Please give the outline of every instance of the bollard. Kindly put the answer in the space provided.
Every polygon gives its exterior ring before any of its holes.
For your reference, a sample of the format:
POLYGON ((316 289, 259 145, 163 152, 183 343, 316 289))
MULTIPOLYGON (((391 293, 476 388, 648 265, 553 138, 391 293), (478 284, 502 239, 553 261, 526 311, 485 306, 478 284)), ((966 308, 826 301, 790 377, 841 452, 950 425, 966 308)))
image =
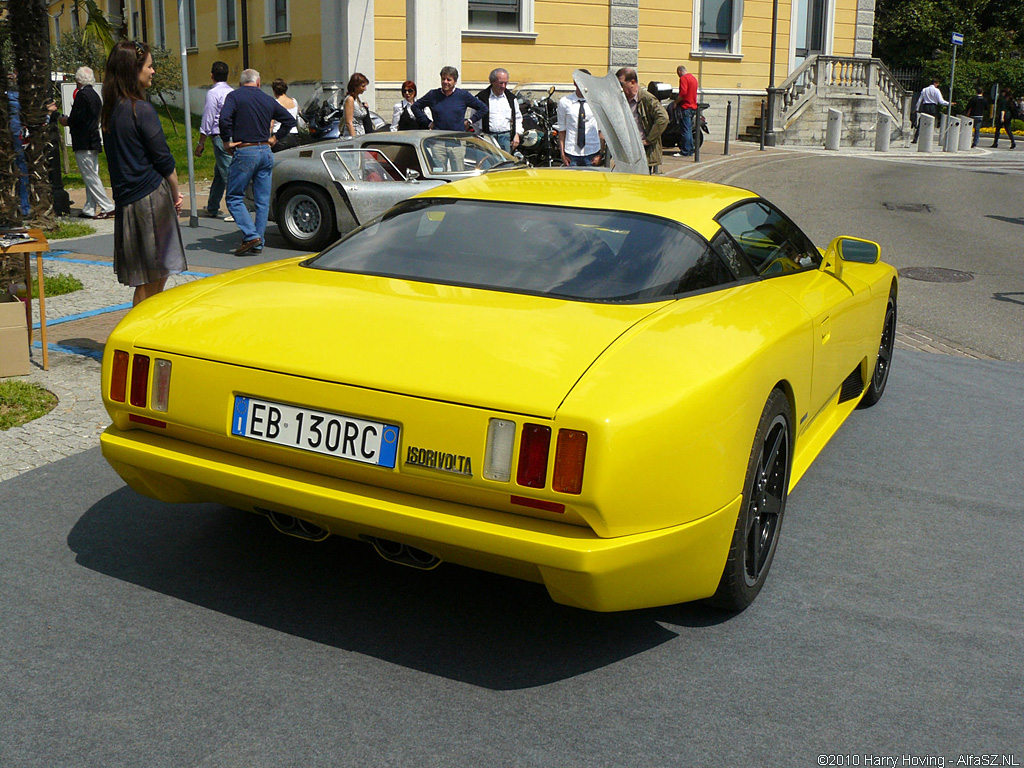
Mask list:
POLYGON ((947 128, 945 136, 944 151, 948 153, 955 153, 958 151, 960 136, 960 126, 961 120, 957 117, 953 117, 947 121, 947 128))
POLYGON ((842 124, 843 114, 839 110, 829 109, 828 113, 826 134, 825 149, 834 151, 839 149, 842 130, 842 124))
POLYGON ((934 138, 934 129, 935 117, 924 113, 918 114, 918 132, 919 140, 917 146, 918 152, 931 152, 934 138))
POLYGON ((959 142, 959 151, 966 151, 970 149, 973 141, 973 119, 965 117, 961 117, 961 126, 959 142))
POLYGON ((729 148, 731 125, 731 118, 732 102, 727 100, 727 105, 725 125, 724 150, 723 155, 729 155, 729 148))
POLYGON ((945 146, 948 116, 946 113, 940 113, 938 117, 939 139, 939 145, 943 147, 945 146))
POLYGON ((879 111, 877 115, 875 142, 874 150, 878 152, 886 152, 889 150, 891 131, 891 120, 890 115, 886 112, 879 111))

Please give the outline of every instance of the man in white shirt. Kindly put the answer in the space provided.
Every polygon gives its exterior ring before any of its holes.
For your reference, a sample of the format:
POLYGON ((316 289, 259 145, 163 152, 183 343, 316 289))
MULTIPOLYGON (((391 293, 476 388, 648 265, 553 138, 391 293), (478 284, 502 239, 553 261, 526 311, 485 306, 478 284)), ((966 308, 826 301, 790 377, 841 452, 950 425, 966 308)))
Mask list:
MULTIPOLYGON (((936 128, 938 124, 938 117, 942 107, 948 106, 949 102, 944 99, 939 88, 939 80, 933 79, 932 83, 921 91, 915 106, 915 112, 919 113, 929 114, 936 118, 936 128)), ((918 134, 920 126, 919 117, 917 122, 911 143, 915 143, 918 138, 918 134)))
MULTIPOLYGON (((592 108, 587 105, 582 93, 577 85, 574 93, 561 98, 558 103, 555 129, 558 135, 558 141, 563 165, 568 166, 598 166, 601 161, 602 138, 599 132, 597 121, 592 108)), ((585 74, 591 74, 587 69, 581 69, 585 74)))
POLYGON ((510 74, 504 68, 496 68, 489 75, 490 87, 477 94, 477 98, 488 105, 488 111, 482 120, 474 120, 475 129, 492 137, 505 152, 514 152, 520 143, 523 130, 522 115, 516 98, 507 89, 510 74))
MULTIPOLYGON (((198 158, 203 154, 207 137, 212 140, 216 164, 213 181, 211 183, 206 209, 208 215, 212 218, 220 218, 220 202, 226 191, 228 173, 231 157, 226 150, 220 136, 219 121, 220 113, 227 95, 234 90, 226 81, 229 73, 228 64, 216 60, 211 67, 211 78, 214 84, 206 96, 200 129, 200 137, 193 154, 198 158)), ((229 214, 225 221, 234 221, 229 214)))

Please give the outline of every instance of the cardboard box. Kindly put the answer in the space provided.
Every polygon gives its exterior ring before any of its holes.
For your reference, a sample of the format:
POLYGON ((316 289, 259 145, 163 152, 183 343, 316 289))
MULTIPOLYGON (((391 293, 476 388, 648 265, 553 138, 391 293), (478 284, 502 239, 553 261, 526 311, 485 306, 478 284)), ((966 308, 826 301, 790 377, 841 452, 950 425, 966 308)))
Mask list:
POLYGON ((0 377, 27 375, 31 372, 29 360, 28 335, 25 304, 9 294, 3 292, 0 296, 0 377))

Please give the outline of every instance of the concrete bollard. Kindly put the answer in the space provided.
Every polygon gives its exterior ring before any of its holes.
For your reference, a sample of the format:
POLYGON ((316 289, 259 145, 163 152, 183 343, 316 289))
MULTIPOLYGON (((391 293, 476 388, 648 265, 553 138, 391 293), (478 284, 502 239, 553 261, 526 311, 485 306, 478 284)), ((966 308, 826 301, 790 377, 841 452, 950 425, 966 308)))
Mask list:
POLYGON ((839 149, 842 130, 842 123, 843 115, 841 111, 829 108, 828 112, 825 149, 835 151, 839 149))
POLYGON ((918 115, 918 134, 919 138, 917 146, 918 152, 931 152, 933 147, 935 117, 924 113, 918 115))
POLYGON ((879 111, 877 115, 875 142, 874 150, 878 152, 886 152, 889 150, 891 131, 891 118, 888 112, 879 111))
POLYGON ((944 151, 948 153, 955 153, 958 151, 960 136, 960 126, 961 122, 959 117, 953 117, 948 120, 944 146, 944 151))
POLYGON ((944 112, 941 112, 938 117, 939 143, 940 147, 944 147, 946 139, 948 115, 944 112))
POLYGON ((973 119, 965 117, 961 117, 961 126, 959 142, 959 151, 966 151, 970 149, 973 141, 973 119))

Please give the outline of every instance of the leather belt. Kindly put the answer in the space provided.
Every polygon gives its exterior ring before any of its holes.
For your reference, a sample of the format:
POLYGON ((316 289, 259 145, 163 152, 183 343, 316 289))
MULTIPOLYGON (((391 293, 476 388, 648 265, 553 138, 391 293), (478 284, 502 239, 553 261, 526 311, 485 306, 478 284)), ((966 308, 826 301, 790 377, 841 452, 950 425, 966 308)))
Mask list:
POLYGON ((269 141, 261 141, 259 142, 243 142, 237 145, 236 145, 235 149, 245 148, 247 147, 269 145, 269 141))

